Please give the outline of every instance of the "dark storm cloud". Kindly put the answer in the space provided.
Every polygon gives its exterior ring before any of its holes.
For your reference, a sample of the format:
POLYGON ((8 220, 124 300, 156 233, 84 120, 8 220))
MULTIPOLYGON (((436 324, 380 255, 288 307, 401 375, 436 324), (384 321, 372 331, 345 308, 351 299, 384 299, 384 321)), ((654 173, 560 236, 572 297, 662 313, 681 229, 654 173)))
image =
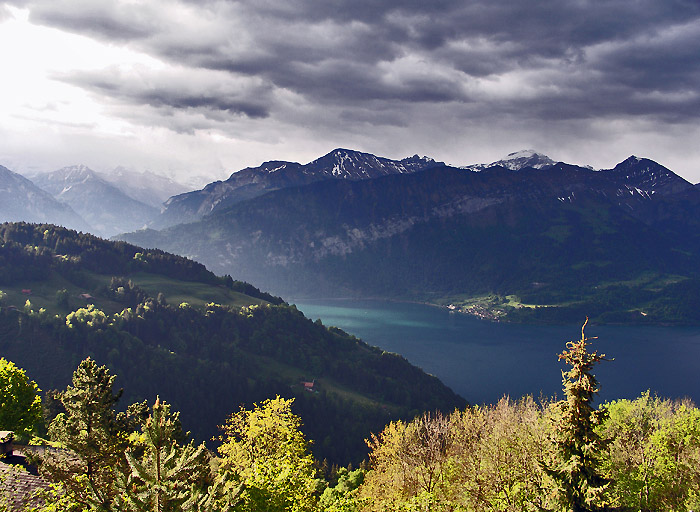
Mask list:
POLYGON ((207 71, 222 72, 235 79, 246 78, 265 84, 234 93, 216 90, 198 94, 187 85, 187 73, 175 78, 184 82, 155 90, 141 89, 127 77, 107 87, 96 78, 73 77, 70 82, 121 101, 164 109, 188 109, 265 118, 285 109, 286 120, 293 122, 294 102, 282 104, 274 91, 293 93, 306 108, 319 108, 318 118, 328 118, 328 108, 336 108, 342 121, 395 124, 433 104, 454 103, 453 116, 477 120, 500 114, 547 120, 573 120, 600 117, 653 117, 670 122, 694 121, 699 113, 700 72, 700 3, 695 0, 538 0, 436 0, 386 0, 264 0, 115 3, 97 8, 92 1, 27 1, 33 21, 110 41, 123 43, 171 64, 190 68, 192 75, 207 71))
POLYGON ((111 41, 126 41, 146 37, 153 32, 154 25, 157 21, 156 14, 148 9, 138 9, 130 5, 125 5, 118 2, 96 2, 89 0, 53 0, 49 2, 36 2, 28 0, 20 3, 30 6, 30 19, 34 22, 85 35, 111 41))
MULTIPOLYGON (((153 117, 171 117, 174 111, 182 111, 192 117, 201 117, 219 122, 225 120, 227 114, 252 118, 264 118, 269 115, 268 104, 269 87, 246 83, 226 81, 216 76, 199 77, 194 80, 185 73, 167 73, 163 74, 142 69, 137 73, 113 69, 108 74, 103 72, 85 72, 54 76, 55 79, 76 85, 95 94, 108 97, 118 104, 147 106, 154 109, 153 117)), ((128 110, 120 110, 123 116, 131 117, 128 110)), ((197 120, 198 128, 207 127, 197 120)), ((144 113, 139 113, 139 119, 145 120, 144 113)))

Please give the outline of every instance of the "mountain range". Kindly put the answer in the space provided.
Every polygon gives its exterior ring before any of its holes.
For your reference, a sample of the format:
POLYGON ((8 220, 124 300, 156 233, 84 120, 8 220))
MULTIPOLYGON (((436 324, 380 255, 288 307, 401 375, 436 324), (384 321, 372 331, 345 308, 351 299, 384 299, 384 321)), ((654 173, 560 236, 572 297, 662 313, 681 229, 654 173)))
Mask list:
POLYGON ((83 165, 77 165, 60 169, 56 171, 35 176, 33 180, 36 185, 51 194, 58 200, 70 206, 90 225, 94 233, 103 236, 111 236, 118 233, 138 229, 147 225, 150 219, 157 215, 159 209, 132 198, 119 188, 103 179, 94 171, 83 165))
POLYGON ((87 230, 89 225, 69 206, 56 200, 52 195, 38 187, 31 181, 19 174, 15 173, 0 165, 0 220, 4 221, 53 222, 78 230, 87 230))
MULTIPOLYGON (((700 295, 700 224, 700 190, 659 163, 633 156, 609 169, 601 170, 558 162, 532 150, 519 151, 493 163, 455 167, 418 155, 397 161, 347 149, 337 149, 307 164, 274 160, 233 173, 229 179, 208 184, 203 189, 171 196, 160 211, 133 198, 84 167, 67 168, 36 179, 39 184, 80 212, 101 235, 114 234, 116 230, 149 227, 119 235, 120 239, 181 254, 205 263, 213 271, 249 281, 262 288, 287 297, 369 296, 450 304, 468 312, 485 311, 490 318, 567 318, 583 311, 605 313, 609 321, 695 322, 692 305, 700 295)), ((133 180, 114 178, 115 183, 133 180)))
POLYGON ((416 156, 397 161, 379 157, 366 153, 341 149, 337 149, 305 165, 293 162, 277 161, 268 161, 257 167, 244 169, 234 173, 226 180, 211 183, 201 190, 186 193, 170 198, 165 204, 165 208, 160 217, 151 222, 151 227, 160 228, 182 223, 195 221, 240 202, 257 197, 275 190, 308 185, 317 182, 331 180, 345 180, 352 181, 369 180, 384 176, 396 174, 409 174, 442 164, 429 158, 416 156))
POLYGON ((557 162, 531 151, 515 153, 496 163, 458 168, 416 157, 387 165, 385 160, 348 150, 337 150, 305 166, 277 162, 246 170, 246 176, 267 177, 285 169, 304 183, 274 181, 274 185, 252 187, 254 193, 246 198, 250 183, 263 181, 249 178, 245 184, 236 177, 180 198, 191 203, 189 222, 158 230, 149 229, 123 235, 122 239, 148 247, 155 247, 192 257, 218 273, 228 273, 285 297, 372 296, 443 303, 461 301, 467 311, 472 299, 497 296, 487 305, 513 317, 579 315, 584 311, 606 313, 610 321, 696 321, 666 304, 672 289, 683 286, 691 304, 698 294, 700 194, 694 186, 657 162, 633 156, 610 169, 599 170, 557 162), (347 172, 340 162, 371 165, 373 158, 385 165, 363 174, 347 172), (307 175, 319 169, 313 179, 307 175))
POLYGON ((0 221, 54 222, 58 224, 107 237, 145 227, 159 216, 164 202, 170 197, 184 192, 187 187, 171 179, 148 171, 138 172, 120 166, 108 173, 99 173, 83 165, 74 165, 51 172, 34 174, 26 178, 3 167, 0 173, 0 187, 7 198, 0 207, 0 221))

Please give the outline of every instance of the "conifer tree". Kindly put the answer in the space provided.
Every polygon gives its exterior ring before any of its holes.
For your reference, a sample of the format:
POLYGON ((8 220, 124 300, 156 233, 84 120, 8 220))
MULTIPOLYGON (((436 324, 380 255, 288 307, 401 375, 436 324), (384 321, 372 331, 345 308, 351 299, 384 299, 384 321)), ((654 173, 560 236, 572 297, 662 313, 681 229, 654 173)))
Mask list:
POLYGON ((202 490, 209 472, 206 457, 207 453, 203 444, 196 447, 191 443, 182 446, 177 443, 181 430, 177 412, 171 414, 169 405, 157 398, 150 415, 143 426, 138 442, 143 447, 143 457, 136 457, 130 450, 125 453, 131 473, 128 477, 125 491, 120 499, 124 502, 120 510, 131 510, 141 512, 163 512, 183 510, 183 506, 197 490, 202 490))
POLYGON ((593 366, 604 359, 605 355, 587 351, 590 338, 586 338, 584 332, 588 317, 582 327, 580 340, 567 342, 567 348, 558 357, 572 367, 562 374, 565 399, 555 404, 555 419, 553 439, 555 451, 555 463, 549 467, 545 466, 545 471, 556 481, 558 498, 563 510, 570 512, 584 512, 600 510, 605 506, 606 493, 610 483, 600 472, 600 460, 605 443, 594 430, 605 418, 605 410, 595 410, 593 406, 594 397, 599 391, 598 382, 592 372, 593 366))
POLYGON ((41 462, 42 473, 52 481, 61 484, 68 495, 79 504, 105 509, 109 507, 117 491, 114 484, 117 468, 125 465, 124 452, 128 444, 128 434, 121 428, 113 408, 122 393, 113 393, 113 377, 105 366, 97 366, 94 360, 87 358, 81 362, 73 375, 72 384, 61 395, 61 401, 67 412, 57 415, 49 427, 50 438, 60 444, 68 452, 48 453, 41 462))

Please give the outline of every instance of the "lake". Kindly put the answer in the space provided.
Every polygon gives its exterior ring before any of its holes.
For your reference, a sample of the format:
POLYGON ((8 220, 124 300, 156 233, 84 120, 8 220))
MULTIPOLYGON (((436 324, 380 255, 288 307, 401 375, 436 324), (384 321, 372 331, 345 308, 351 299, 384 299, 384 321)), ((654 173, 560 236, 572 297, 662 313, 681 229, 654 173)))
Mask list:
MULTIPOLYGON (((428 305, 371 300, 308 300, 291 301, 308 317, 314 320, 320 318, 325 326, 336 326, 382 349, 400 354, 427 372, 436 376, 471 403, 493 403, 506 394, 516 398, 527 394, 552 396, 557 393, 561 398, 561 370, 565 366, 556 359, 567 341, 581 339, 581 325, 551 326, 493 323, 428 305)), ((700 328, 590 325, 586 327, 586 337, 598 336, 591 346, 615 361, 600 363, 594 371, 601 385, 600 399, 635 398, 648 389, 660 396, 676 398, 686 396, 700 404, 700 328)))

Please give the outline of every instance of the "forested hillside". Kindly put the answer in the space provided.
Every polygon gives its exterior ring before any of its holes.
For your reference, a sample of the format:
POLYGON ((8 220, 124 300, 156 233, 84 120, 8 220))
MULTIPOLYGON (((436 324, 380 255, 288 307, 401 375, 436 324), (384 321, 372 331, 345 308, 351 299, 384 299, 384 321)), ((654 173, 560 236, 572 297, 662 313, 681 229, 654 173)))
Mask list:
MULTIPOLYGON (((700 410, 687 400, 673 401, 642 393, 638 399, 595 404, 599 386, 593 367, 607 359, 592 348, 583 328, 580 340, 568 342, 559 357, 568 365, 563 374, 563 400, 503 397, 497 404, 464 408, 445 413, 424 413, 408 421, 392 421, 369 436, 370 460, 357 469, 332 467, 314 460, 300 427, 307 419, 292 412, 296 401, 275 397, 236 411, 226 419, 218 445, 191 442, 182 431, 179 413, 162 397, 130 405, 125 413, 114 410, 124 399, 114 387, 115 376, 89 358, 80 362, 68 386, 45 401, 44 411, 54 411, 46 433, 54 449, 38 450, 39 474, 57 487, 32 498, 42 512, 59 510, 124 512, 179 511, 185 512, 278 511, 308 512, 493 511, 516 512, 542 510, 570 512, 661 510, 668 511, 695 510, 700 504, 700 410)), ((0 387, 13 382, 12 390, 0 396, 0 428, 24 434, 36 432, 41 410, 34 382, 15 364, 0 358, 0 387)), ((9 486, 0 477, 0 509, 9 486)))
POLYGON ((28 370, 43 390, 66 386, 72 370, 86 355, 110 367, 125 390, 125 404, 160 395, 182 413, 183 426, 201 440, 212 438, 228 414, 245 404, 276 396, 297 397, 294 410, 304 418, 304 431, 314 442, 315 456, 338 462, 361 461, 366 455, 365 437, 393 418, 409 418, 424 410, 451 410, 466 403, 438 381, 396 355, 382 352, 341 331, 307 319, 293 307, 244 283, 216 276, 197 263, 159 251, 146 251, 125 243, 115 243, 48 225, 7 224, 0 226, 0 246, 2 306, 0 313, 0 354, 28 370), (206 302, 206 293, 219 294, 229 303, 206 302), (188 302, 182 293, 188 286, 201 291, 188 302), (314 383, 310 393, 302 382, 314 383), (178 300, 170 302, 169 289, 178 300), (152 293, 139 285, 141 279, 152 293), (156 291, 161 283, 164 289, 161 294, 156 291))

